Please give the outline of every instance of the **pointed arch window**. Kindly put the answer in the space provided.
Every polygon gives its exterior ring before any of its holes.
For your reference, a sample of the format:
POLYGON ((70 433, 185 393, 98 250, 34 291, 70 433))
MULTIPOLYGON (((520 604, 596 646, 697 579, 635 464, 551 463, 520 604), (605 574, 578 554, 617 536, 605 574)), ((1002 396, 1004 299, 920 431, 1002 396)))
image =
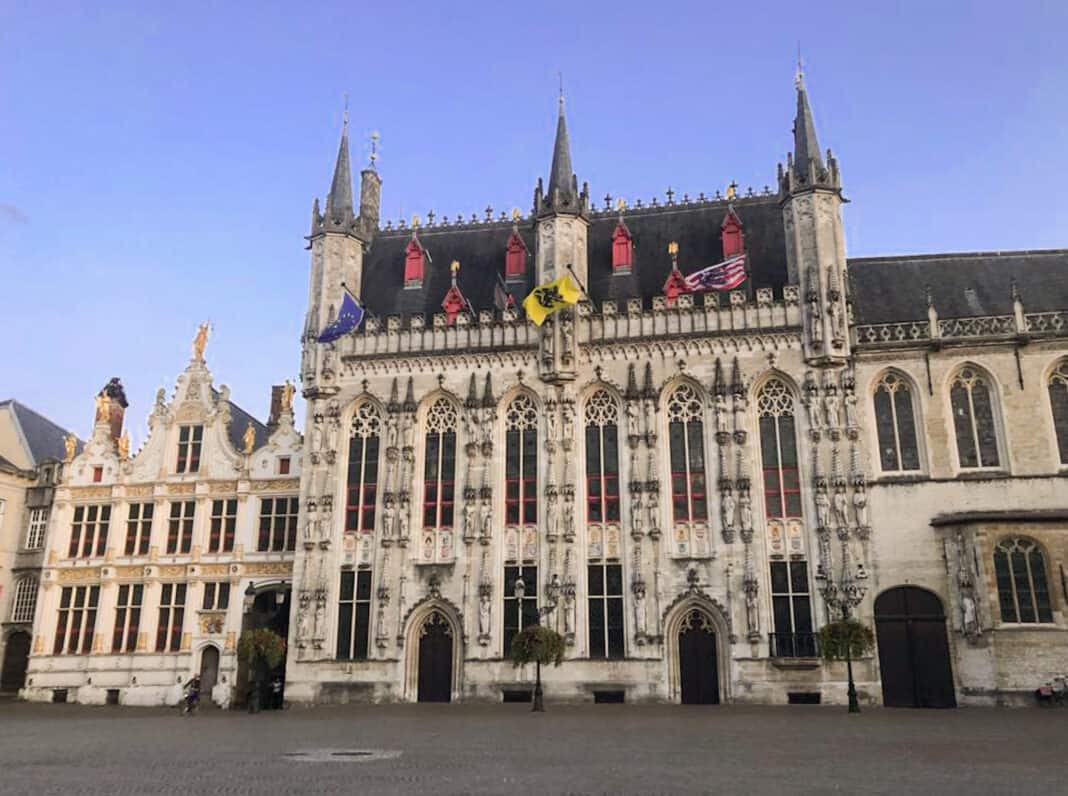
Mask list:
POLYGON ((707 521, 707 503, 702 402, 692 385, 683 383, 672 392, 668 402, 668 430, 672 479, 673 516, 676 521, 707 521))
POLYGON ((788 387, 779 378, 772 378, 762 388, 758 396, 758 406, 766 513, 769 518, 801 517, 801 501, 795 428, 795 409, 793 397, 788 387))
POLYGON ((1048 389, 1052 412, 1055 434, 1058 446, 1059 460, 1062 465, 1068 465, 1068 360, 1063 360, 1052 373, 1048 382, 1048 389))
POLYGON ((605 390, 599 390, 592 395, 585 405, 585 421, 587 517, 590 522, 618 521, 620 517, 619 496, 618 435, 619 407, 612 395, 605 390))
POLYGON ((346 532, 373 533, 375 522, 381 419, 377 408, 371 402, 364 402, 358 406, 353 416, 349 446, 346 498, 345 527, 346 532))
POLYGON ((406 248, 404 275, 404 287, 421 287, 424 277, 425 265, 425 251, 414 234, 406 248))
POLYGON ((631 233, 625 223, 621 219, 613 232, 612 241, 612 265, 614 273, 625 273, 631 270, 633 262, 633 245, 631 233))
POLYGON ((1039 545, 1031 539, 1019 537, 1001 540, 995 548, 994 563, 1002 621, 1012 623, 1048 623, 1053 621, 1044 557, 1039 545))
POLYGON ((445 398, 438 398, 427 413, 426 428, 424 478, 424 527, 430 529, 453 527, 457 412, 452 402, 445 398))
POLYGON ((881 469, 885 472, 920 471, 920 466, 912 390, 909 381, 890 371, 882 377, 876 386, 873 398, 879 447, 881 469))
POLYGON ((506 250, 505 273, 506 279, 520 279, 524 277, 526 269, 528 250, 522 238, 517 231, 513 231, 509 238, 506 250))
POLYGON ((508 524, 533 524, 537 522, 537 411, 531 396, 521 392, 510 403, 505 415, 506 447, 505 519, 508 524))
POLYGON ((950 392, 950 399, 956 438, 959 463, 961 468, 986 468, 999 466, 1000 462, 991 380, 976 368, 968 366, 961 369, 953 380, 950 392))

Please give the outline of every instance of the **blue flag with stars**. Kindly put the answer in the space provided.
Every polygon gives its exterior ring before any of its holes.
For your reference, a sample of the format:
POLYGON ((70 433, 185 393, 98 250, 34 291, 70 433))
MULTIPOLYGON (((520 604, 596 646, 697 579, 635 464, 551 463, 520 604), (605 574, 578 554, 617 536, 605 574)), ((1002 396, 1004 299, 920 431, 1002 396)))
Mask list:
POLYGON ((365 314, 365 310, 349 290, 344 287, 344 295, 337 319, 327 326, 322 332, 317 339, 319 343, 328 343, 334 341, 358 328, 362 322, 365 314))

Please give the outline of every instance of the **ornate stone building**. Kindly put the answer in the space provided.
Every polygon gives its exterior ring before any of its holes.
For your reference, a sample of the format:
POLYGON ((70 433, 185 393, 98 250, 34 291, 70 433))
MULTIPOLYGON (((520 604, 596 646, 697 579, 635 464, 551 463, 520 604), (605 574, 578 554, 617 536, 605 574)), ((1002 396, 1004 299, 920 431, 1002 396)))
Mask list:
POLYGON ((548 184, 537 183, 532 213, 393 223, 379 222, 381 181, 373 163, 361 173, 359 206, 352 196, 347 135, 343 135, 330 194, 312 216, 310 289, 301 370, 310 442, 301 483, 302 509, 317 535, 298 551, 287 689, 291 701, 501 699, 530 687, 531 672, 513 668, 506 656, 516 629, 540 620, 565 634, 568 661, 545 674, 555 698, 696 701, 844 701, 845 666, 820 662, 816 632, 847 604, 879 635, 876 653, 854 664, 862 701, 925 705, 1016 699, 1063 669, 1068 647, 1064 562, 1068 552, 1068 345, 1068 251, 847 259, 841 216, 842 186, 837 159, 820 150, 805 88, 799 78, 793 151, 779 168, 777 191, 688 196, 598 207, 573 171, 562 100, 548 184), (587 290, 586 300, 537 328, 501 299, 562 275, 569 266, 587 290), (688 271, 744 252, 749 280, 729 295, 665 295, 674 260, 688 271), (369 314, 361 330, 327 345, 315 341, 341 304, 343 284, 359 295, 369 314), (311 617, 327 604, 325 634, 311 617))
POLYGON ((845 701, 846 667, 820 660, 818 630, 847 608, 877 632, 876 650, 853 665, 862 701, 922 705, 1018 701, 1065 668, 1068 648, 1068 250, 847 259, 841 216, 844 201, 838 162, 819 148, 806 90, 799 80, 793 151, 779 168, 777 190, 680 197, 597 206, 573 170, 562 101, 548 182, 536 186, 532 211, 394 224, 380 220, 381 179, 373 163, 361 172, 358 205, 353 195, 347 133, 343 133, 329 195, 312 213, 310 282, 300 374, 307 409, 304 446, 284 411, 270 437, 253 424, 252 455, 241 454, 244 421, 195 355, 169 404, 160 396, 145 448, 127 459, 113 425, 101 420, 58 491, 27 695, 39 699, 73 688, 79 701, 165 701, 176 681, 204 669, 204 649, 233 684, 233 638, 260 613, 211 602, 207 589, 264 583, 290 611, 286 688, 291 703, 379 700, 502 700, 529 693, 533 671, 513 668, 506 653, 517 630, 539 620, 566 636, 567 661, 544 673, 553 698, 681 702, 845 701), (586 297, 537 328, 508 301, 572 269, 586 297), (747 281, 729 293, 674 294, 679 274, 739 255, 745 255, 747 281), (340 312, 345 286, 359 296, 368 313, 360 330, 324 345, 316 337, 340 312), (299 493, 299 521, 280 548, 263 536, 265 504, 290 507, 299 493), (135 589, 144 618, 134 641, 127 630, 135 589), (218 550, 217 516, 233 527, 232 549, 218 550), (154 511, 146 545, 134 506, 154 511), (174 620, 179 588, 196 619, 174 620), (201 470, 184 470, 194 436, 201 470), (106 506, 116 533, 101 536, 106 506))
POLYGON ((274 387, 271 419, 266 427, 230 401, 228 387, 215 388, 203 355, 208 333, 204 325, 195 342, 193 355, 169 400, 161 387, 148 419, 149 435, 140 450, 132 452, 123 426, 126 401, 117 378, 98 394, 92 436, 80 452, 68 451, 64 478, 57 489, 37 610, 34 639, 24 697, 34 700, 77 701, 82 703, 173 704, 180 698, 181 685, 200 672, 205 693, 223 705, 245 694, 245 672, 239 670, 235 648, 241 629, 269 625, 285 635, 288 627, 290 582, 298 533, 298 493, 303 438, 294 430, 290 387, 274 387))

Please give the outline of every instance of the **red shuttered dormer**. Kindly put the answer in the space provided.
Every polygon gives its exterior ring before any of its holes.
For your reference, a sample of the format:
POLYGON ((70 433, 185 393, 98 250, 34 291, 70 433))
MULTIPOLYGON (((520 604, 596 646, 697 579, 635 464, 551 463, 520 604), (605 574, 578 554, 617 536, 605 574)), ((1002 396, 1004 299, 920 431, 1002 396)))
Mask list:
POLYGON ((633 245, 631 233, 621 218, 614 231, 612 238, 612 263, 613 273, 629 273, 633 263, 633 245))
POLYGON ((507 244, 505 268, 505 276, 507 280, 524 278, 526 269, 528 250, 518 231, 513 230, 507 244))
POLYGON ((426 257, 425 251, 421 245, 414 231, 412 238, 407 246, 404 271, 404 285, 407 289, 421 287, 424 277, 426 257))
POLYGON ((744 252, 745 248, 743 226, 732 206, 721 224, 721 239, 723 251, 723 256, 725 260, 744 252))

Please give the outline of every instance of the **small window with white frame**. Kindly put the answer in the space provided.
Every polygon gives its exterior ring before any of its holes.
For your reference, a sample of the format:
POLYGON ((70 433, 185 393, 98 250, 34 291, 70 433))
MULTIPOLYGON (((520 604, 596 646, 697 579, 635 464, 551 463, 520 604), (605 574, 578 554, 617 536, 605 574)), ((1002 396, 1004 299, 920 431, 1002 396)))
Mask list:
POLYGON ((21 578, 16 582, 12 607, 11 621, 23 623, 32 622, 34 617, 38 588, 38 583, 35 578, 28 576, 21 578))
POLYGON ((30 550, 37 550, 43 548, 49 515, 49 511, 48 507, 38 507, 29 509, 29 518, 25 543, 25 549, 30 550))

